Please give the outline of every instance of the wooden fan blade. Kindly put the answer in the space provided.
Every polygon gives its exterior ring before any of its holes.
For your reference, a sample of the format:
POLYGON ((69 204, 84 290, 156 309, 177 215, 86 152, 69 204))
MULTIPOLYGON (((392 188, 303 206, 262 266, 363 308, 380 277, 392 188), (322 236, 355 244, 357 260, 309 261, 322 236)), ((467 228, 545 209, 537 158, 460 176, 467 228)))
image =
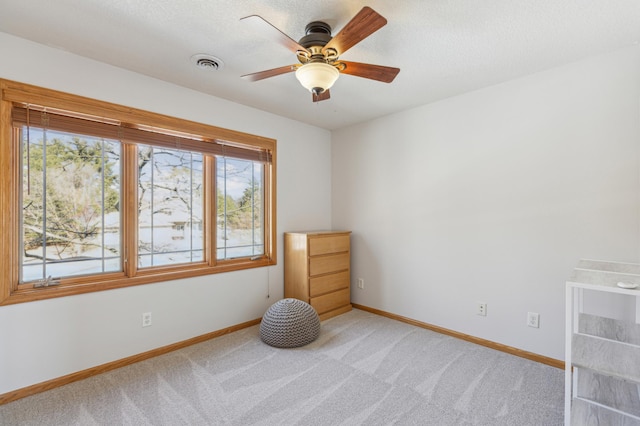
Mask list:
POLYGON ((324 100, 328 100, 330 97, 330 92, 328 89, 318 95, 312 93, 312 96, 313 102, 319 102, 324 100))
POLYGON ((291 65, 281 67, 277 68, 258 72, 244 75, 241 76, 241 78, 251 81, 257 81, 271 77, 291 72, 295 71, 296 67, 297 66, 291 65))
POLYGON ((300 51, 304 51, 308 52, 309 51, 297 42, 258 15, 251 15, 240 19, 242 21, 250 25, 253 30, 260 33, 267 38, 268 38, 277 43, 282 45, 294 53, 300 51))
POLYGON ((365 6, 348 24, 323 47, 323 54, 328 49, 333 49, 337 51, 338 55, 342 54, 350 48, 376 31, 387 24, 387 20, 369 7, 365 6))
POLYGON ((342 74, 347 74, 379 81, 387 83, 391 83, 400 71, 400 69, 396 68, 370 64, 346 61, 340 61, 345 67, 339 71, 342 74))

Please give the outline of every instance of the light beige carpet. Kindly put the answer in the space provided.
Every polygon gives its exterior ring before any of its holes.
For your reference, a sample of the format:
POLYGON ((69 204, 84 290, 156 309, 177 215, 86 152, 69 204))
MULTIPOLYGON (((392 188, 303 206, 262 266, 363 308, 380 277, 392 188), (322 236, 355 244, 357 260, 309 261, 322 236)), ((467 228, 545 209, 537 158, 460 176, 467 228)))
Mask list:
POLYGON ((385 425, 562 425, 564 371, 362 311, 354 311, 323 322, 319 339, 307 346, 295 349, 276 349, 261 342, 256 326, 79 382, 14 402, 0 407, 0 425, 385 425))

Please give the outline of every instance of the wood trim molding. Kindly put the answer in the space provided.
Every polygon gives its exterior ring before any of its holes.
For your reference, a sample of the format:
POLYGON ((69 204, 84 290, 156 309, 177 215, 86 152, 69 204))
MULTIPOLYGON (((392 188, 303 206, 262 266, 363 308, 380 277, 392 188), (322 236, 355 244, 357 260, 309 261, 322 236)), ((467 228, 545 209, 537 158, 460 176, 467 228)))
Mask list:
MULTIPOLYGON (((159 282, 275 265, 277 261, 276 151, 277 140, 124 106, 0 78, 0 212, 0 270, 0 306, 159 282), (12 124, 14 103, 44 107, 68 113, 75 117, 95 116, 106 122, 117 121, 138 128, 153 128, 169 131, 168 135, 187 134, 198 138, 199 143, 215 141, 228 149, 230 157, 240 149, 252 152, 266 149, 272 161, 265 163, 264 182, 264 243, 265 255, 257 259, 248 257, 217 261, 215 247, 216 202, 215 186, 205 196, 206 207, 209 211, 205 224, 204 241, 206 262, 185 263, 164 267, 138 268, 137 257, 137 159, 135 145, 122 141, 124 164, 121 186, 121 203, 125 206, 121 230, 123 248, 122 255, 122 271, 111 273, 100 273, 82 276, 62 276, 58 286, 34 288, 31 282, 19 284, 19 274, 21 266, 20 201, 20 179, 22 172, 17 144, 13 142, 19 133, 12 124)), ((211 185, 216 174, 209 174, 206 185, 211 185)), ((210 168, 215 164, 209 159, 210 168)))
POLYGON ((275 150, 275 139, 269 138, 192 121, 103 101, 59 91, 4 79, 0 79, 0 94, 5 101, 45 106, 61 110, 82 112, 86 114, 113 119, 126 123, 133 122, 154 127, 159 127, 184 133, 205 134, 222 141, 251 145, 267 149, 275 150))
POLYGON ((565 362, 563 361, 526 351, 513 347, 476 337, 452 330, 422 322, 409 318, 395 314, 373 308, 357 304, 352 304, 353 308, 358 309, 399 321, 450 336, 513 355, 561 369, 565 369, 565 362))
POLYGON ((199 336, 148 351, 87 369, 23 388, 12 391, 4 394, 0 394, 0 405, 14 401, 78 381, 139 362, 202 342, 253 326, 260 323, 261 319, 259 318, 199 336))

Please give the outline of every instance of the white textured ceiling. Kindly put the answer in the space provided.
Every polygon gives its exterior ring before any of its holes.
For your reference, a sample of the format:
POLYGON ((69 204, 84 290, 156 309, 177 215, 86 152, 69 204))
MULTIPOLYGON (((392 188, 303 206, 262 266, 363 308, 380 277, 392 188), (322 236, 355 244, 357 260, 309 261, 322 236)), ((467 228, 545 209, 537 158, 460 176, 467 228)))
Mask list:
POLYGON ((14 35, 213 95, 328 129, 335 129, 448 97, 577 60, 584 57, 636 44, 640 41, 640 0, 407 0, 389 1, 217 0, 0 0, 0 31, 14 35), (255 82, 244 81, 240 75, 296 63, 293 53, 256 33, 240 21, 241 17, 258 14, 295 40, 303 37, 305 24, 320 19, 332 25, 334 35, 366 4, 388 19, 387 25, 342 55, 343 60, 398 67, 402 70, 391 85, 343 74, 331 90, 331 99, 315 104, 291 73, 255 82), (193 54, 212 54, 225 62, 222 71, 208 71, 195 67, 189 59, 193 54))

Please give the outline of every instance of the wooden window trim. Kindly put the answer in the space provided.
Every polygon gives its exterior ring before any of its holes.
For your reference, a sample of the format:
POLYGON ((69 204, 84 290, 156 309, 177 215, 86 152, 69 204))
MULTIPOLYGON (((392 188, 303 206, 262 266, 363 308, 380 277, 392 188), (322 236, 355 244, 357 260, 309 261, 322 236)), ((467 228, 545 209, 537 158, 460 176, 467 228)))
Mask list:
MULTIPOLYGON (((276 140, 185 120, 8 80, 0 79, 0 235, 0 300, 0 305, 19 303, 158 282, 273 265, 277 264, 276 224, 276 140), (209 253, 207 261, 192 264, 144 269, 137 269, 137 262, 129 261, 137 251, 136 244, 137 219, 131 215, 124 215, 122 224, 124 257, 123 272, 101 274, 90 276, 65 278, 59 286, 34 289, 30 286, 18 286, 20 258, 19 205, 19 189, 17 183, 20 179, 19 160, 13 140, 12 111, 15 105, 41 105, 61 111, 74 111, 123 123, 132 123, 147 129, 165 129, 179 135, 197 136, 201 141, 222 141, 223 145, 229 147, 229 156, 239 148, 265 152, 270 160, 265 166, 265 255, 256 260, 245 258, 220 261, 216 259, 214 246, 205 247, 205 251, 209 253)), ((209 245, 216 242, 215 194, 210 187, 205 193, 205 212, 204 229, 212 232, 209 245)), ((136 204, 135 184, 123 182, 122 202, 131 206, 136 204)), ((123 149, 136 149, 133 145, 124 141, 122 145, 123 149)), ((213 176, 205 176, 206 186, 213 182, 213 176)), ((132 159, 125 167, 137 167, 132 159)), ((207 173, 214 173, 213 168, 209 166, 207 173)), ((206 157, 210 162, 214 161, 213 157, 206 157)))
POLYGON ((12 122, 26 126, 30 124, 35 127, 39 127, 45 120, 47 129, 76 133, 115 140, 125 143, 145 144, 172 149, 178 149, 214 155, 226 155, 231 157, 255 161, 269 162, 271 159, 268 151, 257 147, 240 147, 230 142, 201 136, 172 131, 168 133, 160 133, 158 128, 108 119, 101 121, 90 120, 86 117, 69 115, 63 111, 57 111, 47 107, 45 111, 41 106, 20 103, 14 104, 12 111, 12 122))

